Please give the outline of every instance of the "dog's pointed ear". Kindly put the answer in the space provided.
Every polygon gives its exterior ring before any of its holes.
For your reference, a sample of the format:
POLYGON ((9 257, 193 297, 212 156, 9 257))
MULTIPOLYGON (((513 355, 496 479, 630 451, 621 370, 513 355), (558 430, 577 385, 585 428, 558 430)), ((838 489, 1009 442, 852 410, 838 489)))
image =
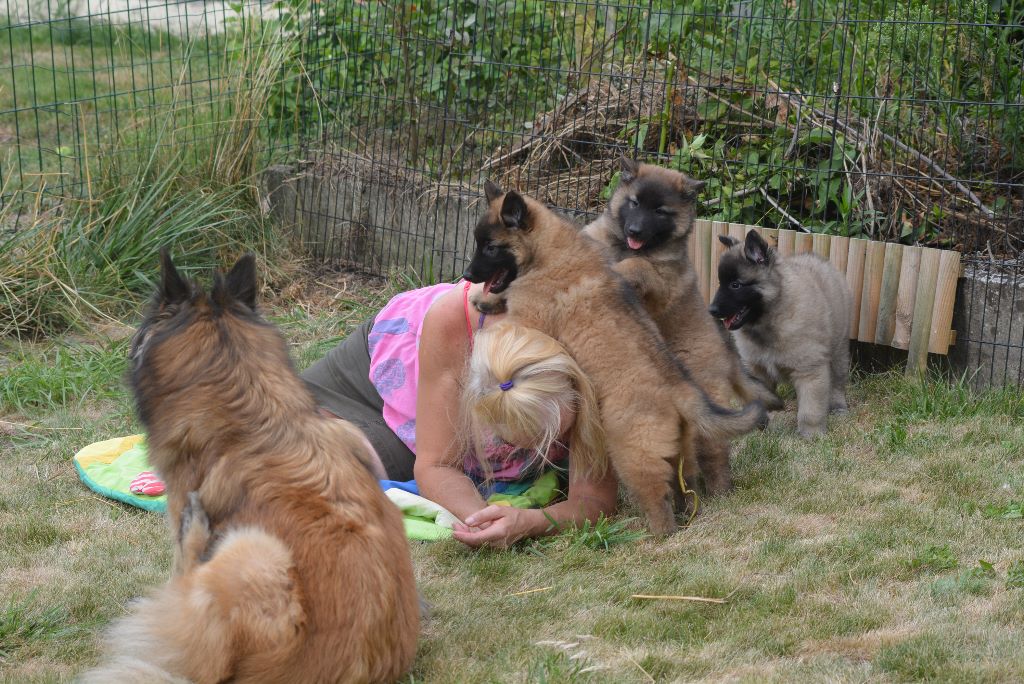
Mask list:
POLYGON ((701 191, 705 188, 706 182, 694 179, 684 174, 680 182, 680 195, 685 199, 691 201, 695 200, 701 191))
POLYGON ((769 264, 772 258, 772 250, 762 236, 756 230, 751 230, 746 235, 744 247, 744 256, 751 262, 758 265, 765 265, 769 264))
POLYGON ((237 301, 254 310, 256 306, 257 287, 256 266, 255 256, 251 253, 247 253, 239 259, 226 276, 225 283, 227 293, 237 301))
POLYGON ((484 183, 484 191, 488 202, 492 202, 504 193, 498 185, 489 180, 484 183))
POLYGON ((166 305, 180 303, 188 300, 191 295, 191 285, 178 272, 173 262, 168 248, 164 247, 160 249, 161 279, 158 294, 161 303, 166 305))
POLYGON ((719 241, 725 246, 729 248, 739 244, 739 240, 729 235, 718 235, 719 241))
POLYGON ((629 183, 636 179, 640 169, 640 163, 633 159, 625 156, 620 157, 620 181, 623 183, 629 183))
POLYGON ((506 193, 501 209, 501 218, 506 227, 518 229, 526 229, 527 206, 523 197, 515 191, 510 191, 506 193))

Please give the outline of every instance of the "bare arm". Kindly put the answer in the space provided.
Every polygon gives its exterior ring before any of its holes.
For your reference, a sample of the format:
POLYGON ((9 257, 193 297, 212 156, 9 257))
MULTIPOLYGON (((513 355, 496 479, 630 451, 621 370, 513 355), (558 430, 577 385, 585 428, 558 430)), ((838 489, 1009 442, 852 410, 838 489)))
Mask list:
POLYGON ((414 476, 423 496, 443 506, 461 520, 486 506, 473 483, 463 472, 457 449, 458 410, 461 382, 469 352, 469 344, 460 286, 441 296, 428 311, 424 319, 419 348, 419 368, 416 417, 416 459, 414 465, 414 476))
POLYGON ((518 509, 495 505, 489 506, 465 519, 466 524, 455 528, 454 537, 467 545, 505 547, 521 539, 555 533, 565 526, 579 525, 588 520, 594 523, 601 514, 610 515, 615 512, 617 495, 617 479, 610 471, 601 479, 591 479, 570 464, 570 481, 567 499, 542 509, 518 509))

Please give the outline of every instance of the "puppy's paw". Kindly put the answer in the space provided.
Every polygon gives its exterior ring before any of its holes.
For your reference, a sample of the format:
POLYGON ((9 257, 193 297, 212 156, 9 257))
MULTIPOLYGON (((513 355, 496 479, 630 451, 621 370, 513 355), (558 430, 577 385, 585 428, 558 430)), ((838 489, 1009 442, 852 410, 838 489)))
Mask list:
POLYGON ((844 415, 849 412, 847 403, 844 398, 840 400, 834 400, 830 405, 829 409, 830 413, 838 415, 844 415))
POLYGON ((826 427, 822 425, 820 426, 799 426, 797 431, 800 437, 810 440, 822 437, 826 434, 826 427))
POLYGON ((480 313, 491 315, 505 313, 507 309, 507 305, 506 298, 502 295, 497 295, 480 292, 470 295, 469 300, 480 313))

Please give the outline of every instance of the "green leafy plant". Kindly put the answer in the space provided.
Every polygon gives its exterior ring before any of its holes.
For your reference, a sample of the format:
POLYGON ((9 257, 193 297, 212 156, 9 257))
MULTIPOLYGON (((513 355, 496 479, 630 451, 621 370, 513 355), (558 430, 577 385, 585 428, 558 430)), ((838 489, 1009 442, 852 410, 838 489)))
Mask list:
POLYGON ((929 545, 924 548, 913 558, 909 560, 907 564, 910 569, 916 571, 928 570, 933 571, 938 571, 952 569, 957 567, 958 562, 948 545, 939 546, 933 545, 929 545))

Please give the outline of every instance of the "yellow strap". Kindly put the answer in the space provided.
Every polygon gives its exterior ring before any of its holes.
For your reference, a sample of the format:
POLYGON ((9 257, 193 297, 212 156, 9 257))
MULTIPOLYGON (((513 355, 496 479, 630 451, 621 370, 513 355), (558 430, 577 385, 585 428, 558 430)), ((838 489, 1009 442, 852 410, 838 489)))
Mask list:
POLYGON ((686 524, 687 526, 692 523, 697 514, 700 501, 699 496, 694 490, 688 489, 683 473, 684 458, 680 456, 678 464, 678 479, 684 499, 689 494, 693 496, 693 510, 686 524))

